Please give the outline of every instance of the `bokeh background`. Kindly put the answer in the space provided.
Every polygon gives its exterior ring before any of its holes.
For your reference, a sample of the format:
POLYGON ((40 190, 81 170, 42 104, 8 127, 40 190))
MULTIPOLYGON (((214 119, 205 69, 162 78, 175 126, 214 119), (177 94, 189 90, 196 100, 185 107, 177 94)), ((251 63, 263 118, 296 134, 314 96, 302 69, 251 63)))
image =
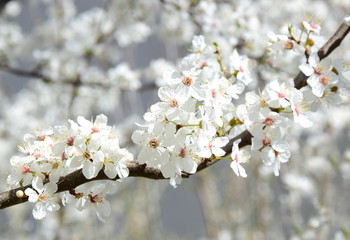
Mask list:
MULTIPOLYGON (((235 49, 251 58, 252 68, 256 82, 248 90, 262 89, 266 82, 276 78, 294 77, 303 58, 292 54, 280 55, 272 67, 268 50, 268 32, 286 33, 288 24, 298 26, 304 20, 315 22, 323 28, 315 43, 322 45, 334 32, 350 11, 350 3, 338 0, 319 1, 303 0, 292 1, 252 0, 221 1, 199 0, 186 1, 158 0, 74 0, 12 0, 3 6, 0 17, 0 191, 6 191, 6 177, 11 170, 10 159, 16 153, 16 146, 21 143, 24 135, 34 129, 57 125, 68 125, 67 121, 81 115, 88 119, 102 113, 109 117, 109 124, 115 125, 120 133, 121 145, 136 153, 137 149, 131 144, 130 137, 136 127, 135 122, 142 123, 142 115, 153 104, 158 101, 157 88, 163 84, 162 75, 167 68, 176 68, 179 60, 187 54, 194 35, 203 34, 207 43, 217 42, 227 58, 235 49)), ((34 220, 31 213, 32 205, 26 203, 0 211, 0 239, 199 239, 293 239, 350 239, 350 150, 349 146, 350 114, 349 101, 345 92, 343 105, 325 107, 313 116, 315 126, 306 130, 296 126, 290 133, 289 141, 292 152, 291 160, 282 166, 279 178, 257 158, 245 165, 248 179, 238 178, 229 167, 229 162, 224 160, 182 182, 176 189, 166 181, 129 178, 117 184, 114 193, 107 197, 112 206, 112 214, 106 223, 99 222, 93 210, 78 211, 73 207, 65 207, 40 221, 34 220)), ((331 58, 340 57, 350 61, 350 38, 346 38, 340 49, 331 54, 331 58)))

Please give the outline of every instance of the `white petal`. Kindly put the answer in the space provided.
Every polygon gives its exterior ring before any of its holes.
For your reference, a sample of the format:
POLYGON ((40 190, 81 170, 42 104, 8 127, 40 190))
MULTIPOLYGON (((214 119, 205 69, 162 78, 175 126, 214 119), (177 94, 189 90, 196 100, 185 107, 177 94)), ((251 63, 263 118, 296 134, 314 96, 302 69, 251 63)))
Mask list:
POLYGON ((37 191, 39 194, 43 192, 44 188, 43 186, 43 182, 41 178, 38 177, 40 176, 35 176, 37 177, 34 177, 32 181, 32 185, 35 190, 37 190, 37 191))
POLYGON ((119 164, 118 169, 117 167, 118 176, 121 178, 125 178, 129 176, 129 170, 126 165, 122 164, 119 164))
POLYGON ((303 63, 305 64, 301 64, 299 67, 300 70, 307 76, 309 76, 313 74, 314 72, 313 66, 312 68, 309 64, 303 63))
POLYGON ((239 164, 235 161, 231 162, 230 166, 236 175, 239 176, 238 165, 239 164))
POLYGON ((246 178, 247 176, 245 169, 238 163, 237 163, 239 171, 241 177, 246 178))
POLYGON ((108 118, 103 114, 101 114, 97 116, 94 122, 95 125, 100 126, 106 126, 107 124, 108 118))
POLYGON ((218 147, 222 147, 226 146, 229 141, 228 137, 218 137, 213 140, 213 145, 218 147))
POLYGON ((28 200, 30 202, 37 202, 38 200, 38 196, 37 192, 30 188, 28 188, 25 190, 25 194, 29 197, 28 200))
POLYGON ((146 149, 142 149, 139 154, 138 157, 138 161, 142 164, 153 160, 155 156, 155 155, 154 151, 153 151, 146 149))
POLYGON ((34 208, 32 212, 34 218, 39 220, 45 217, 46 215, 46 209, 43 203, 37 203, 34 208))
POLYGON ((285 141, 281 139, 280 139, 276 141, 273 141, 272 144, 272 148, 277 151, 279 152, 283 152, 288 150, 288 143, 285 141))
POLYGON ((106 163, 105 165, 104 172, 107 176, 108 178, 113 179, 115 178, 117 174, 117 170, 115 165, 111 163, 106 163))
POLYGON ((58 188, 56 183, 50 182, 48 184, 44 185, 45 193, 47 193, 52 194, 56 192, 58 188))
POLYGON ((97 175, 95 170, 96 168, 94 164, 90 161, 88 161, 88 160, 84 162, 82 171, 84 176, 88 179, 92 179, 93 178, 97 175))
POLYGON ((135 130, 137 131, 134 131, 131 137, 132 141, 136 144, 142 146, 144 145, 145 139, 145 133, 146 135, 145 131, 139 130, 135 130))
POLYGON ((192 173, 191 174, 195 173, 197 169, 197 165, 193 160, 189 158, 186 158, 182 160, 182 170, 188 173, 192 173))

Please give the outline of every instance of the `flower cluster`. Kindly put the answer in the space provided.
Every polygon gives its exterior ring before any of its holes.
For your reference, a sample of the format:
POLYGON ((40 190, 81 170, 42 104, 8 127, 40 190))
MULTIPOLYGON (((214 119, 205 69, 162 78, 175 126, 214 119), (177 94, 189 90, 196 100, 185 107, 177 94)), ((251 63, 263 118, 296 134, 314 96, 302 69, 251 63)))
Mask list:
POLYGON ((195 36, 192 42, 191 54, 183 59, 179 71, 167 70, 163 77, 166 85, 159 89, 158 96, 162 101, 151 106, 150 111, 143 116, 146 121, 145 130, 136 130, 132 136, 132 140, 142 148, 138 156, 138 161, 153 167, 159 167, 164 177, 170 178, 170 183, 174 186, 181 182, 181 174, 186 173, 195 174, 200 158, 222 157, 227 153, 222 149, 229 141, 230 131, 235 124, 230 125, 227 116, 232 116, 236 110, 232 100, 238 98, 248 84, 253 81, 250 71, 248 57, 240 56, 235 50, 229 58, 227 68, 218 44, 211 46, 206 44, 203 36, 195 36))
MULTIPOLYGON (((238 98, 248 84, 253 81, 249 68, 249 61, 247 57, 240 56, 235 49, 227 62, 216 43, 213 47, 206 45, 203 36, 195 36, 192 42, 192 54, 185 57, 181 63, 179 71, 167 71, 164 75, 164 80, 167 84, 159 89, 158 96, 162 101, 151 106, 150 111, 145 114, 145 130, 138 130, 133 133, 132 141, 142 147, 137 160, 152 167, 159 167, 164 176, 170 179, 170 183, 174 186, 180 182, 182 173, 194 173, 200 158, 224 158, 226 153, 222 148, 243 129, 235 127, 241 125, 253 135, 250 151, 258 152, 265 165, 272 166, 274 173, 278 177, 281 163, 287 162, 291 155, 286 136, 295 122, 306 128, 313 124, 306 113, 318 110, 321 102, 331 102, 337 104, 341 102, 340 89, 348 85, 347 79, 341 73, 347 70, 346 64, 341 60, 324 60, 320 62, 317 56, 318 42, 313 38, 314 34, 319 34, 320 26, 307 21, 303 21, 299 30, 290 25, 288 29, 289 35, 278 35, 270 33, 271 40, 270 45, 273 54, 287 50, 298 49, 297 54, 307 56, 307 63, 301 64, 299 68, 307 77, 307 87, 295 86, 292 78, 276 79, 268 83, 260 93, 250 92, 246 93, 246 103, 236 107, 233 100, 238 98), (295 38, 296 32, 299 37, 295 38)), ((247 175, 241 163, 249 160, 250 154, 248 149, 238 149, 239 140, 233 143, 230 166, 238 176, 246 177, 247 175)))
POLYGON ((98 115, 94 121, 89 121, 82 117, 78 117, 77 123, 69 119, 71 127, 59 126, 36 131, 33 133, 25 135, 23 144, 18 147, 19 151, 25 154, 22 156, 15 156, 11 158, 11 163, 13 170, 7 179, 7 183, 12 187, 23 186, 31 183, 34 189, 28 188, 24 192, 29 197, 29 201, 37 203, 33 212, 34 218, 41 219, 46 215, 46 210, 51 211, 59 209, 53 202, 53 195, 57 190, 57 183, 61 177, 80 169, 86 179, 92 179, 102 170, 108 178, 113 179, 117 177, 121 179, 126 177, 130 174, 127 166, 127 162, 133 160, 133 156, 125 149, 119 147, 119 141, 115 129, 107 124, 107 117, 103 115, 98 115), (42 184, 49 181, 49 184, 42 184))

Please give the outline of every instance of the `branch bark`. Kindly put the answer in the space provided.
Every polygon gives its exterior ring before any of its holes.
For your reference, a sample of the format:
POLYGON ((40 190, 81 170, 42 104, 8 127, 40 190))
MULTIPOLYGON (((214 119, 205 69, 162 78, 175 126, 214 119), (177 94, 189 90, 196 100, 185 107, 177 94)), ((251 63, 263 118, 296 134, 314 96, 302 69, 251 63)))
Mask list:
MULTIPOLYGON (((82 173, 82 170, 78 170, 63 177, 61 177, 58 183, 58 188, 57 192, 61 192, 74 189, 74 188, 85 183, 97 180, 105 180, 109 179, 102 169, 94 179, 86 179, 82 173)), ((350 27, 343 23, 333 35, 318 52, 320 59, 327 57, 332 51, 340 45, 342 41, 349 32, 350 31, 350 27)), ((129 170, 129 177, 142 177, 156 180, 165 179, 159 169, 149 167, 144 164, 140 164, 136 162, 130 162, 128 166, 129 170)), ((26 197, 20 198, 15 195, 19 191, 23 191, 27 188, 31 187, 31 184, 26 186, 17 188, 6 192, 0 193, 0 209, 2 209, 22 203, 28 200, 26 197)), ((238 139, 241 139, 240 147, 250 145, 252 136, 248 131, 244 131, 229 142, 224 148, 228 156, 231 152, 233 142, 238 139)), ((307 77, 300 71, 294 79, 295 87, 299 89, 307 85, 306 81, 307 77)), ((198 167, 197 172, 207 168, 208 167, 219 161, 219 159, 201 159, 198 167)), ((184 173, 182 177, 187 178, 191 175, 184 173)), ((120 177, 118 177, 111 180, 116 180, 120 177)))

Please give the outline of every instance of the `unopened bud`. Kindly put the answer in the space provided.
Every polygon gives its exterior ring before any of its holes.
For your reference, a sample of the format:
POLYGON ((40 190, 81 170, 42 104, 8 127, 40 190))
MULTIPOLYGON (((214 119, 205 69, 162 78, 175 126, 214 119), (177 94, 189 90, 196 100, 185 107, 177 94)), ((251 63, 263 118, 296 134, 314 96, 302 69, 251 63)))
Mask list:
POLYGON ((19 198, 23 198, 25 195, 23 191, 22 190, 18 190, 16 193, 16 196, 19 198))

